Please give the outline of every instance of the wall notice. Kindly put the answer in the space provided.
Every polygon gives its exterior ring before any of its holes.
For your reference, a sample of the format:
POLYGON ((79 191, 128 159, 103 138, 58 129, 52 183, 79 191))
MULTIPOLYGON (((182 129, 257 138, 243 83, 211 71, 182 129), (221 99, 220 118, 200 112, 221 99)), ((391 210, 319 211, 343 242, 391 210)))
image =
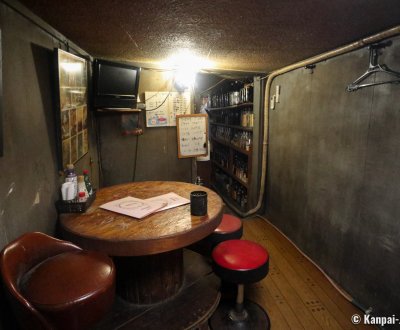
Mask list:
POLYGON ((190 114, 191 110, 191 96, 190 92, 145 92, 146 116, 146 127, 176 126, 176 116, 179 115, 190 114))
POLYGON ((191 157, 204 156, 208 154, 208 116, 205 114, 194 114, 192 115, 177 115, 176 117, 178 152, 178 158, 184 158, 191 157))

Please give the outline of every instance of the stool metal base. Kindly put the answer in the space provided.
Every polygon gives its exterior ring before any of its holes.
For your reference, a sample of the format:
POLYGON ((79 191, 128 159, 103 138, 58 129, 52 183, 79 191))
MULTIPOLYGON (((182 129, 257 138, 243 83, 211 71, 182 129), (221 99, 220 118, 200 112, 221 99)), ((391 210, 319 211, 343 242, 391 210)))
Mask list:
POLYGON ((223 300, 220 304, 215 312, 209 320, 211 330, 265 330, 270 329, 270 321, 268 316, 266 312, 257 304, 248 300, 244 300, 244 308, 248 315, 246 319, 234 321, 230 316, 231 313, 234 309, 234 305, 235 303, 230 300, 223 300))

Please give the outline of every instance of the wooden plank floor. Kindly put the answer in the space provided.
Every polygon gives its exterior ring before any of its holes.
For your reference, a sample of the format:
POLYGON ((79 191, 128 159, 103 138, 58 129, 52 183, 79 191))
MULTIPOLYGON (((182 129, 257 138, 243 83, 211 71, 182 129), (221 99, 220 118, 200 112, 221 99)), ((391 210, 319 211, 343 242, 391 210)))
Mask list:
POLYGON ((281 233, 265 220, 258 217, 253 217, 244 220, 244 233, 243 238, 257 242, 265 247, 270 252, 270 268, 268 276, 258 283, 248 285, 245 289, 245 296, 261 305, 267 311, 271 321, 271 330, 287 329, 376 329, 362 325, 355 326, 351 322, 351 315, 356 314, 363 315, 363 313, 341 295, 322 273, 289 242, 281 233))

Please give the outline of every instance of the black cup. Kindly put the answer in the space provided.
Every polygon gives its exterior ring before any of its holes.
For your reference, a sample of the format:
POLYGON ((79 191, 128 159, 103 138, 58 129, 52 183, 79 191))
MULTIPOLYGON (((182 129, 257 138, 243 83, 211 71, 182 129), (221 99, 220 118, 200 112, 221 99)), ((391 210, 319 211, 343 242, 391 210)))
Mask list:
POLYGON ((194 191, 190 193, 190 203, 191 215, 200 216, 206 215, 207 213, 207 192, 203 191, 194 191))

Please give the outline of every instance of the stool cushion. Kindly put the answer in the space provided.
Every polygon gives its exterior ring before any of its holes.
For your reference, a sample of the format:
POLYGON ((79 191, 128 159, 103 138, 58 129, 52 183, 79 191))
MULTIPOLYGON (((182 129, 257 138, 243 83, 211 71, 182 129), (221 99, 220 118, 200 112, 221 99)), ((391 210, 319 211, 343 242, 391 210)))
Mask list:
POLYGON ((115 269, 112 261, 108 256, 92 251, 69 251, 47 259, 32 269, 22 278, 21 289, 25 297, 54 324, 63 325, 67 328, 74 324, 80 324, 83 328, 91 324, 109 310, 113 302, 115 291, 115 269))
POLYGON ((223 214, 221 222, 217 228, 215 229, 213 233, 206 237, 206 240, 214 246, 221 242, 226 240, 239 239, 242 237, 243 231, 242 221, 238 217, 228 214, 223 214))
POLYGON ((228 233, 239 230, 242 228, 242 221, 238 218, 232 215, 228 214, 223 214, 223 216, 221 222, 218 227, 213 231, 216 233, 222 233, 220 234, 228 233))
POLYGON ((235 283, 250 283, 259 281, 268 274, 269 264, 269 254, 262 246, 254 242, 246 240, 228 240, 217 245, 212 252, 213 266, 215 273, 223 279, 235 283))

